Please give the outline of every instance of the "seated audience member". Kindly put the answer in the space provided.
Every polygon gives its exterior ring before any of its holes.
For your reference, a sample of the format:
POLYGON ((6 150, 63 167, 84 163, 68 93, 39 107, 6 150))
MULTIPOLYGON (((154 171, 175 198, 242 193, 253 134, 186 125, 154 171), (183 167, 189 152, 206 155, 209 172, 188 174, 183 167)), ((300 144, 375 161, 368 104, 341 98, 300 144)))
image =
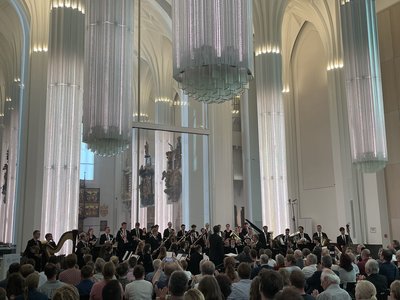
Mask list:
POLYGON ((7 285, 7 282, 10 275, 14 273, 18 273, 20 269, 20 264, 18 263, 11 263, 8 269, 6 278, 4 280, 0 281, 0 287, 6 289, 7 285))
POLYGON ((262 269, 272 269, 272 267, 268 264, 269 260, 269 259, 268 255, 264 254, 263 253, 260 257, 260 265, 252 269, 251 275, 251 279, 255 278, 259 273, 262 269))
POLYGON ((7 294, 6 290, 2 287, 0 287, 0 300, 8 300, 7 295, 7 294))
MULTIPOLYGON (((314 290, 318 290, 319 293, 323 292, 323 289, 321 285, 321 280, 320 280, 322 272, 322 270, 317 270, 311 277, 306 280, 307 284, 307 293, 311 294, 314 290)), ((324 269, 331 269, 332 265, 332 258, 329 256, 322 256, 321 259, 321 268, 324 269)), ((340 276, 339 275, 339 272, 334 271, 336 275, 340 276)))
POLYGON ((340 256, 339 273, 340 283, 341 283, 344 289, 346 289, 347 285, 347 283, 355 283, 356 281, 356 273, 354 268, 353 267, 352 260, 351 258, 348 254, 344 253, 340 256))
POLYGON ((30 264, 23 264, 25 265, 21 265, 20 271, 20 275, 21 274, 23 278, 25 278, 29 275, 35 272, 34 266, 30 264))
POLYGON ((304 289, 305 289, 306 280, 305 276, 303 272, 298 270, 294 270, 290 275, 290 281, 291 285, 298 293, 302 298, 303 299, 307 300, 311 300, 314 299, 313 297, 307 294, 306 293, 304 289))
POLYGON ((209 275, 214 276, 215 270, 215 266, 213 262, 211 261, 203 260, 200 264, 200 269, 201 273, 200 274, 193 277, 192 282, 192 286, 195 287, 201 280, 205 275, 209 275))
POLYGON ((280 268, 284 268, 285 266, 285 257, 283 255, 279 254, 278 253, 275 257, 276 262, 275 269, 275 270, 279 270, 280 268))
POLYGON ((355 296, 356 300, 376 300, 376 289, 374 285, 370 282, 365 280, 362 280, 358 282, 355 289, 355 296))
POLYGON ((296 265, 301 269, 305 268, 304 267, 303 252, 301 250, 297 249, 296 249, 293 254, 296 260, 296 265))
POLYGON ((226 300, 231 293, 232 291, 232 283, 230 279, 224 274, 220 274, 216 276, 215 277, 221 290, 222 294, 224 297, 226 300))
POLYGON ((204 295, 197 289, 191 289, 187 291, 186 291, 183 297, 183 300, 205 300, 204 297, 204 295))
POLYGON ((394 263, 391 262, 393 254, 391 250, 387 249, 384 249, 380 257, 382 262, 379 267, 379 274, 380 274, 386 277, 387 279, 388 286, 390 286, 393 281, 399 279, 399 272, 397 268, 394 263))
POLYGON ((236 258, 239 262, 243 262, 252 263, 253 261, 250 255, 250 248, 249 246, 245 246, 243 249, 243 250, 236 258))
POLYGON ((123 299, 123 292, 121 284, 118 280, 111 280, 106 283, 102 290, 102 300, 114 300, 123 299))
MULTIPOLYGON (((268 264, 273 270, 276 266, 276 261, 272 258, 273 256, 272 250, 270 249, 266 249, 264 254, 265 254, 269 257, 268 264)), ((262 255, 261 253, 260 256, 262 255)))
POLYGON ((349 294, 345 290, 341 289, 339 285, 340 283, 340 278, 333 271, 325 268, 321 275, 321 284, 324 290, 325 291, 319 294, 316 290, 313 294, 315 296, 317 295, 316 299, 319 300, 326 300, 330 299, 335 300, 351 300, 351 298, 349 294))
MULTIPOLYGON (((370 250, 368 249, 364 249, 361 251, 360 258, 361 258, 359 262, 357 264, 358 267, 360 272, 360 275, 367 275, 365 271, 365 265, 370 258, 371 257, 370 250)), ((358 251, 358 248, 357 249, 358 251)))
POLYGON ((202 246, 198 244, 199 245, 196 245, 192 251, 188 265, 188 270, 193 274, 191 275, 196 275, 200 274, 200 263, 203 258, 203 255, 201 254, 202 248, 202 246))
POLYGON ((237 272, 235 270, 236 265, 236 261, 234 257, 225 257, 223 263, 224 261, 224 274, 228 276, 232 283, 235 282, 237 282, 239 280, 237 272))
POLYGON ((186 274, 182 271, 174 271, 171 276, 168 284, 168 288, 170 296, 170 298, 174 299, 178 299, 178 297, 183 297, 183 296, 186 291, 188 287, 188 280, 186 274))
POLYGON ((163 289, 164 287, 168 287, 168 284, 170 277, 174 271, 176 271, 180 269, 180 267, 179 263, 175 262, 166 262, 163 269, 165 276, 164 278, 161 278, 161 274, 162 270, 161 268, 156 272, 153 278, 152 283, 156 285, 158 289, 163 289))
POLYGON ((282 268, 277 271, 282 277, 284 288, 288 286, 290 286, 290 275, 289 271, 285 268, 282 268))
POLYGON ((47 278, 47 281, 41 286, 40 286, 38 290, 42 293, 46 295, 51 300, 55 291, 55 290, 65 285, 66 284, 56 279, 58 270, 57 269, 56 265, 55 265, 51 263, 47 263, 44 269, 44 272, 47 278))
POLYGON ((125 286, 125 299, 128 300, 142 300, 151 299, 153 291, 153 287, 151 283, 148 281, 144 280, 145 271, 143 266, 141 265, 136 265, 133 271, 133 274, 135 278, 135 280, 125 286))
POLYGON ((128 262, 129 268, 127 276, 128 281, 130 282, 134 280, 135 279, 133 275, 133 270, 134 268, 137 264, 137 258, 132 256, 132 257, 129 258, 128 262))
POLYGON ((104 259, 100 258, 97 258, 95 262, 94 269, 93 281, 96 282, 102 281, 104 278, 103 274, 103 270, 105 263, 106 263, 104 259))
POLYGON ((66 284, 67 285, 65 285, 61 287, 54 291, 53 300, 78 300, 80 299, 78 290, 74 286, 66 284))
POLYGON ((306 265, 302 270, 302 271, 304 274, 306 279, 312 276, 317 269, 317 256, 313 254, 309 254, 306 259, 305 265, 306 265))
POLYGON ((187 260, 180 260, 179 263, 181 267, 183 272, 185 273, 188 278, 188 280, 191 280, 192 276, 192 273, 191 272, 187 270, 188 266, 188 264, 187 260))
POLYGON ((289 273, 289 274, 294 270, 301 270, 296 264, 296 259, 295 261, 294 255, 290 254, 289 253, 286 257, 285 262, 285 271, 286 269, 289 273))
POLYGON ((400 300, 400 280, 395 280, 390 286, 390 294, 391 300, 400 300))
POLYGON ((153 261, 153 266, 155 271, 150 272, 145 276, 145 280, 152 282, 152 280, 157 270, 161 268, 161 271, 160 278, 164 278, 165 276, 164 271, 163 273, 162 268, 161 266, 162 262, 160 259, 156 259, 154 260, 153 261))
POLYGON ((123 288, 124 291, 125 289, 125 287, 129 282, 127 278, 128 270, 129 270, 129 266, 127 262, 122 262, 116 267, 116 271, 117 279, 121 284, 123 288))
POLYGON ((381 295, 385 295, 388 287, 387 282, 387 280, 385 276, 378 274, 379 272, 379 264, 376 260, 372 259, 369 259, 365 265, 365 271, 367 275, 366 280, 370 282, 375 286, 377 293, 377 298, 379 299, 381 295))
POLYGON ((25 280, 25 286, 24 290, 23 295, 20 295, 15 298, 17 300, 31 299, 34 300, 48 300, 48 296, 42 293, 41 293, 37 290, 39 282, 39 276, 37 273, 33 273, 29 275, 28 275, 25 280))
POLYGON ((263 300, 269 300, 274 299, 275 295, 281 290, 283 289, 283 281, 282 277, 278 272, 270 270, 264 270, 259 275, 260 279, 259 292, 260 290, 261 298, 263 300))
POLYGON ((88 299, 90 295, 91 290, 94 284, 93 279, 92 281, 93 272, 93 268, 87 265, 86 265, 82 267, 81 272, 81 281, 75 286, 78 290, 80 297, 85 297, 88 299))
POLYGON ((104 279, 94 284, 91 290, 90 297, 91 300, 102 300, 102 291, 104 287, 108 282, 112 280, 115 274, 115 267, 114 263, 110 261, 110 262, 105 263, 104 267, 103 268, 103 275, 104 279))
MULTIPOLYGON (((260 287, 260 276, 256 276, 252 281, 250 289, 249 300, 261 300, 260 287)), ((263 269, 262 273, 264 271, 263 269)))
POLYGON ((274 299, 277 300, 303 300, 303 297, 299 294, 297 290, 291 287, 286 287, 288 288, 285 288, 276 295, 274 299))
POLYGON ((67 268, 66 270, 62 271, 59 275, 59 280, 62 282, 76 286, 80 281, 81 279, 81 274, 80 270, 76 267, 77 262, 77 258, 76 254, 70 254, 65 257, 65 261, 64 261, 67 268))
POLYGON ((228 298, 229 300, 232 299, 245 300, 249 298, 251 282, 250 278, 251 270, 251 269, 248 263, 240 263, 238 267, 238 271, 239 279, 241 279, 237 282, 232 284, 232 289, 231 293, 228 298))
POLYGON ((222 300, 224 299, 221 291, 217 281, 214 276, 209 275, 205 275, 201 280, 198 286, 198 288, 202 293, 204 296, 205 300, 212 300, 210 299, 217 300, 222 300))

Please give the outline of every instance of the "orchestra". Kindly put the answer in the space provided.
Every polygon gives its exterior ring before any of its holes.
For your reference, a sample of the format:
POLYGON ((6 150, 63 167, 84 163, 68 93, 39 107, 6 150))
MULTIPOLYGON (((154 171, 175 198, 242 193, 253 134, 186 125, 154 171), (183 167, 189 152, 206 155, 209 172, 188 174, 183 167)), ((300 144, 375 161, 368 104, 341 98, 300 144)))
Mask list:
MULTIPOLYGON (((83 258, 85 254, 91 254, 94 259, 101 257, 107 261, 113 256, 117 256, 121 262, 127 258, 128 254, 137 256, 138 261, 143 261, 145 256, 151 260, 165 256, 168 252, 176 255, 180 254, 188 260, 190 266, 194 264, 189 261, 194 256, 198 260, 199 254, 206 255, 215 260, 216 264, 221 263, 225 255, 239 255, 246 246, 257 251, 261 249, 270 249, 274 255, 279 254, 285 255, 288 250, 293 250, 307 248, 313 251, 330 245, 330 241, 326 233, 322 232, 322 226, 318 224, 316 232, 312 234, 312 240, 300 225, 297 232, 291 234, 289 227, 284 232, 273 237, 273 232, 268 231, 268 226, 263 226, 261 230, 247 219, 243 226, 238 226, 231 228, 230 224, 225 224, 225 229, 221 231, 221 225, 214 225, 211 233, 208 223, 198 233, 196 224, 191 225, 190 230, 186 231, 186 224, 181 224, 179 232, 174 230, 172 222, 168 222, 167 226, 162 235, 159 231, 159 225, 151 226, 149 233, 137 222, 131 231, 127 230, 127 223, 123 222, 115 237, 112 235, 109 227, 105 228, 99 239, 95 237, 93 228, 89 228, 87 232, 81 232, 75 252, 78 257, 78 265, 83 264, 83 258)), ((30 240, 24 253, 26 257, 34 258, 39 261, 44 253, 41 246, 46 243, 54 248, 56 244, 51 233, 46 234, 46 241, 40 242, 40 231, 35 231, 34 238, 30 240)), ((347 234, 342 226, 340 229, 341 235, 336 239, 341 251, 352 244, 347 226, 347 234)))

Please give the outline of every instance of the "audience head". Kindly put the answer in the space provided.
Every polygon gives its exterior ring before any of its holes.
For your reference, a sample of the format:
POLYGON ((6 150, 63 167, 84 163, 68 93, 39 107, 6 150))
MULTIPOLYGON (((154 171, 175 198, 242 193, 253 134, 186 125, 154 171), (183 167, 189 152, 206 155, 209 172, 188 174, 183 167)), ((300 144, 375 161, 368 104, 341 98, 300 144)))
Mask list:
POLYGON ((208 260, 206 261, 202 261, 200 264, 200 270, 202 275, 214 275, 215 270, 215 266, 213 262, 208 260))
POLYGON ((310 266, 311 265, 317 264, 317 256, 314 254, 309 254, 306 259, 306 265, 310 266))
POLYGON ((104 264, 102 275, 103 274, 105 280, 111 280, 115 274, 115 266, 113 262, 110 261, 104 264))
POLYGON ((289 286, 290 284, 290 275, 289 271, 284 268, 282 268, 278 270, 279 274, 282 276, 284 287, 289 286))
POLYGON ((37 273, 31 273, 33 274, 29 274, 25 279, 25 287, 28 289, 36 289, 38 287, 39 281, 39 274, 37 273))
POLYGON ((77 263, 77 258, 76 254, 70 254, 66 256, 64 261, 67 268, 74 268, 77 263))
POLYGON ((173 272, 177 270, 177 265, 173 262, 166 262, 164 266, 164 274, 168 277, 170 277, 171 276, 173 272))
POLYGON ((58 270, 55 264, 49 263, 47 263, 44 268, 44 273, 46 276, 48 280, 52 280, 56 279, 56 277, 58 270))
POLYGON ((250 289, 250 295, 249 300, 261 300, 260 287, 260 276, 256 276, 252 281, 250 289))
POLYGON ((11 265, 9 266, 7 274, 8 276, 14 273, 18 273, 20 270, 20 264, 18 263, 11 263, 13 264, 9 264, 11 265))
POLYGON ((183 296, 187 288, 188 282, 188 278, 186 274, 182 271, 174 271, 171 275, 169 280, 168 287, 169 291, 172 296, 183 296))
POLYGON ((345 271, 349 272, 353 270, 352 260, 350 256, 348 254, 344 253, 340 256, 340 262, 339 266, 345 270, 345 271))
POLYGON ((18 273, 14 273, 10 275, 7 282, 7 287, 6 289, 8 297, 10 298, 10 296, 17 296, 22 294, 23 293, 24 283, 24 278, 18 273))
POLYGON ((307 257, 311 252, 312 251, 308 248, 303 248, 302 252, 303 256, 303 257, 307 257))
POLYGON ((371 254, 370 255, 370 250, 365 248, 365 250, 364 248, 361 252, 361 258, 364 260, 369 259, 371 254))
POLYGON ((278 268, 281 268, 285 266, 285 259, 283 255, 279 254, 278 253, 275 257, 276 263, 278 268))
POLYGON ((321 265, 325 268, 330 269, 332 265, 332 259, 330 255, 328 256, 322 256, 321 259, 321 265))
POLYGON ((381 258, 383 258, 383 260, 387 262, 391 262, 393 254, 391 250, 387 249, 385 249, 382 251, 381 258))
POLYGON ((268 264, 269 258, 267 254, 262 254, 260 257, 260 264, 262 265, 264 264, 268 264))
POLYGON ((35 272, 34 266, 33 266, 30 264, 26 264, 21 266, 20 271, 21 275, 25 278, 29 275, 35 272))
POLYGON ((286 257, 286 266, 294 266, 296 263, 296 258, 295 260, 294 255, 290 254, 289 253, 286 257))
POLYGON ((133 270, 133 274, 136 280, 138 280, 143 279, 145 274, 145 270, 143 266, 140 264, 139 264, 135 266, 133 270))
POLYGON ((7 297, 7 293, 5 289, 0 287, 0 300, 5 300, 9 299, 7 297))
POLYGON ((295 289, 291 287, 288 287, 284 289, 279 293, 277 295, 274 299, 277 300, 303 300, 303 298, 296 289, 295 289))
POLYGON ((362 280, 358 282, 355 288, 355 296, 357 300, 376 300, 376 289, 374 285, 370 282, 366 280, 362 280))
POLYGON ((301 250, 297 249, 294 251, 294 258, 295 256, 296 260, 301 259, 303 258, 303 254, 301 250))
POLYGON ((305 276, 303 272, 300 270, 293 270, 290 275, 290 282, 292 286, 300 290, 303 290, 305 286, 306 282, 305 276))
POLYGON ((400 280, 396 280, 392 282, 390 286, 390 295, 392 300, 400 300, 400 280))
POLYGON ((84 279, 88 279, 92 277, 93 273, 93 268, 90 266, 86 265, 82 267, 81 272, 81 278, 84 279))
POLYGON ((222 293, 217 281, 214 276, 209 275, 205 275, 201 280, 199 283, 198 288, 203 294, 205 299, 208 300, 222 300, 223 298, 222 293))
POLYGON ((220 274, 215 277, 221 290, 221 292, 226 300, 231 293, 231 280, 227 275, 223 274, 220 274))
POLYGON ((95 273, 102 273, 103 271, 104 266, 106 262, 105 261, 105 260, 101 258, 97 258, 95 262, 95 273))
POLYGON ((240 263, 237 270, 239 275, 240 279, 250 279, 251 272, 251 268, 249 264, 247 263, 241 262, 243 263, 240 263))
MULTIPOLYGON (((65 285, 57 289, 53 295, 53 300, 79 300, 80 298, 77 288, 71 285, 65 285)), ((105 298, 102 299, 106 300, 105 298)))
POLYGON ((260 274, 260 283, 259 287, 262 298, 263 299, 273 299, 278 292, 283 289, 283 278, 278 272, 270 270, 263 270, 260 274))
POLYGON ((332 270, 328 269, 324 269, 321 275, 321 285, 325 291, 330 285, 335 284, 340 284, 340 279, 332 270))
POLYGON ((153 266, 154 270, 158 270, 160 268, 162 261, 160 259, 157 259, 153 260, 153 266))
POLYGON ((113 263, 115 267, 119 264, 119 258, 116 256, 111 256, 110 261, 111 262, 113 263))
POLYGON ((370 259, 366 262, 365 267, 365 271, 367 275, 375 274, 379 273, 379 264, 376 260, 372 259, 370 259))
POLYGON ((128 261, 129 267, 129 268, 133 269, 137 264, 137 258, 133 256, 131 256, 128 261))
POLYGON ((109 300, 122 299, 122 290, 121 285, 118 280, 111 280, 103 287, 102 292, 102 299, 105 300, 109 300))
POLYGON ((88 263, 93 261, 93 256, 90 254, 84 254, 83 258, 85 266, 87 263, 88 265, 88 263))
POLYGON ((118 265, 116 269, 116 273, 119 278, 122 277, 126 276, 129 270, 129 266, 127 262, 123 262, 118 265))
POLYGON ((191 289, 186 292, 185 291, 184 298, 182 299, 187 300, 205 300, 204 295, 197 289, 191 289))

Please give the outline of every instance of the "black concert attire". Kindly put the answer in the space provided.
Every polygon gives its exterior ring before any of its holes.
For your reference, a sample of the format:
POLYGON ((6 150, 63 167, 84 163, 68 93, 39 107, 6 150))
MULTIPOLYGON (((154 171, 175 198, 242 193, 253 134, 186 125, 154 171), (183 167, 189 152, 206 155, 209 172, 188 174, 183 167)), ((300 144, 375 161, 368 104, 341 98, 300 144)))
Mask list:
POLYGON ((315 232, 313 235, 313 241, 316 238, 318 238, 320 243, 321 243, 322 246, 324 240, 327 241, 328 239, 328 237, 326 233, 322 232, 315 232))
POLYGON ((198 251, 193 251, 188 262, 188 270, 194 275, 200 274, 200 262, 203 258, 203 255, 197 252, 198 251))
POLYGON ((231 229, 230 231, 224 230, 224 239, 232 238, 231 237, 233 231, 231 229))
POLYGON ((187 232, 185 230, 184 232, 181 230, 179 230, 177 234, 177 238, 178 240, 184 236, 187 232))
POLYGON ((215 234, 210 235, 209 241, 210 245, 209 254, 210 260, 217 266, 223 263, 224 255, 224 247, 222 237, 220 237, 217 233, 213 233, 215 234))
POLYGON ((77 243, 75 253, 77 257, 77 263, 81 269, 85 265, 84 262, 84 258, 83 258, 85 254, 90 254, 90 249, 87 243, 81 240, 77 243))
POLYGON ((259 241, 261 244, 261 248, 265 249, 270 248, 271 248, 271 234, 267 232, 266 234, 263 230, 262 232, 259 233, 259 241))
POLYGON ((343 235, 341 235, 337 236, 337 245, 338 247, 342 252, 343 248, 344 248, 348 246, 352 243, 352 241, 349 235, 347 234, 343 235))
POLYGON ((116 236, 116 240, 118 244, 117 247, 118 256, 120 260, 121 261, 126 252, 127 251, 131 251, 131 242, 130 233, 128 230, 124 230, 121 228, 118 232, 116 236))
POLYGON ((136 251, 136 249, 140 241, 144 239, 143 230, 140 228, 136 228, 136 227, 131 230, 131 231, 132 251, 136 251))
POLYGON ((41 271, 42 263, 42 254, 43 250, 42 249, 42 245, 40 240, 36 240, 32 238, 32 239, 28 241, 26 248, 23 255, 27 257, 35 260, 35 270, 39 272, 41 271))
POLYGON ((169 237, 172 233, 172 230, 174 229, 170 228, 166 228, 163 232, 163 238, 164 240, 169 237))
POLYGON ((91 253, 93 257, 93 260, 94 262, 98 255, 98 248, 95 247, 97 242, 97 239, 95 235, 89 236, 88 234, 88 245, 91 250, 91 253))
POLYGON ((112 234, 108 234, 108 235, 105 233, 101 235, 100 238, 99 244, 102 245, 106 243, 106 242, 110 242, 112 243, 114 238, 112 234))
POLYGON ((153 236, 155 235, 151 235, 149 238, 148 242, 151 246, 151 251, 153 252, 159 248, 161 244, 161 240, 162 241, 160 236, 159 235, 153 236))

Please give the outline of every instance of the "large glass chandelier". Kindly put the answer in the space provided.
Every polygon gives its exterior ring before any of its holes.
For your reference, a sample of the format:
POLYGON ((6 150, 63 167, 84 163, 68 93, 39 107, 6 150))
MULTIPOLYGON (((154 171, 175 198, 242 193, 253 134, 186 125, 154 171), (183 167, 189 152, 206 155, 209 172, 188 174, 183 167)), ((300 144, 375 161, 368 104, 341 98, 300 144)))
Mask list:
POLYGON ((253 75, 252 1, 244 0, 173 0, 173 77, 180 83, 180 87, 190 96, 200 101, 208 103, 221 102, 232 99, 236 95, 240 94, 248 84, 253 75))
POLYGON ((353 162, 364 172, 375 172, 385 167, 387 160, 387 151, 381 79, 378 42, 376 21, 375 0, 341 0, 341 21, 343 41, 345 75, 350 136, 353 162))
POLYGON ((83 140, 94 153, 101 156, 113 156, 127 149, 131 139, 132 87, 131 89, 133 70, 133 0, 89 0, 87 4, 85 50, 85 79, 83 125, 83 140))

